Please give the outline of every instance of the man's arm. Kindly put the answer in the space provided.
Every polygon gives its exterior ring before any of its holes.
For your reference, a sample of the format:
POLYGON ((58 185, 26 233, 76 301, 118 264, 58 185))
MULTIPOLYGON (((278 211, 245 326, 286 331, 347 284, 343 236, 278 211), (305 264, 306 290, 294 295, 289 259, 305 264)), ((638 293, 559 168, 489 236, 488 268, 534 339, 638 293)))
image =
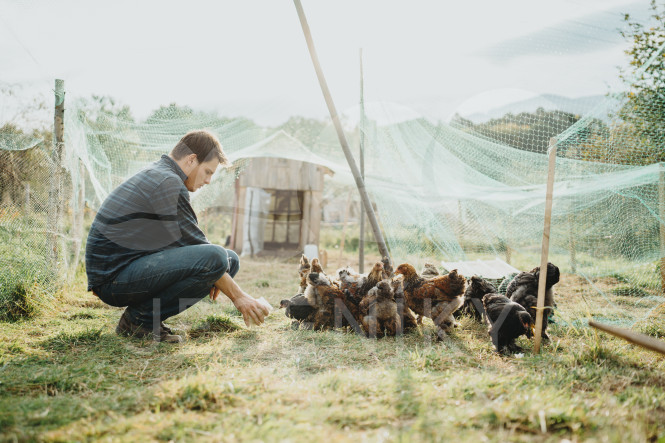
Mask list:
POLYGON ((268 309, 252 297, 243 291, 228 273, 225 273, 219 280, 215 282, 214 286, 211 290, 211 298, 216 300, 219 291, 225 294, 233 303, 243 316, 246 326, 250 325, 250 319, 257 325, 262 324, 265 318, 269 313, 268 309))

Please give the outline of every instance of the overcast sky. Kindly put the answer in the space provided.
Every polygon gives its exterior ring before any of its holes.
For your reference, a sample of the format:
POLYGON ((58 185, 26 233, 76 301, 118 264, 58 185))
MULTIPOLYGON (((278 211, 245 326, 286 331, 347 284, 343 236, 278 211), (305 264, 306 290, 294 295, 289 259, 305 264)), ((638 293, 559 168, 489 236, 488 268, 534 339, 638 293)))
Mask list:
MULTIPOLYGON (((327 112, 292 0, 145 1, 0 0, 0 83, 16 83, 50 93, 54 78, 64 78, 69 97, 93 94, 109 95, 130 106, 136 118, 143 118, 159 106, 173 102, 201 109, 215 109, 226 115, 247 115, 264 124, 278 124, 292 114, 323 118, 327 112)), ((400 0, 302 0, 322 66, 339 111, 355 107, 359 100, 359 48, 363 49, 366 101, 396 102, 432 119, 448 120, 456 111, 466 115, 538 94, 555 94, 571 97, 601 95, 619 86, 617 66, 626 65, 626 42, 617 34, 625 11, 646 21, 649 1, 609 0, 486 0, 478 1, 400 0)))

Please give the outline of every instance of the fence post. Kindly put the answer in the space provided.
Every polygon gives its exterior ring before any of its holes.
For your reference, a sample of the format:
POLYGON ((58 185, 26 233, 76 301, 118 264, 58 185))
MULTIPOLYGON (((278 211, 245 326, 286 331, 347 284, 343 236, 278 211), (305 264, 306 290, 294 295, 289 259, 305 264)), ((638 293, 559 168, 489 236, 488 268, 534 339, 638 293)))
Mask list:
POLYGON ((556 138, 551 138, 548 152, 549 156, 547 185, 545 207, 545 214, 541 256, 540 272, 539 277, 537 305, 535 324, 534 352, 539 353, 542 335, 543 326, 543 322, 548 320, 543 315, 546 285, 551 223, 552 207, 553 189, 556 161, 556 153, 557 149, 556 142, 556 138))
POLYGON ((661 162, 659 165, 658 178, 658 215, 660 219, 660 288, 663 294, 665 294, 665 163, 661 162))
POLYGON ((48 222, 47 227, 50 231, 50 252, 51 264, 55 272, 58 272, 61 251, 59 245, 59 240, 61 220, 62 204, 61 198, 62 194, 62 179, 61 175, 62 155, 64 144, 64 101, 65 97, 64 80, 56 79, 55 84, 54 138, 53 148, 51 156, 51 173, 49 193, 48 216, 48 222))

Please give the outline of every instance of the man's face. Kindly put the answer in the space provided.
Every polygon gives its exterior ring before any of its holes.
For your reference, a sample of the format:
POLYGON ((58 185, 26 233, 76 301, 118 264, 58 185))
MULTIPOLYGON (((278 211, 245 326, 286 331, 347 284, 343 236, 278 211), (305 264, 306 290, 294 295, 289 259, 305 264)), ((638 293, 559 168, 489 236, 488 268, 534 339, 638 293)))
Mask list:
POLYGON ((185 185, 190 192, 194 192, 203 186, 210 183, 211 178, 219 164, 219 160, 216 158, 211 159, 211 160, 201 163, 196 162, 196 166, 194 168, 188 175, 185 185))

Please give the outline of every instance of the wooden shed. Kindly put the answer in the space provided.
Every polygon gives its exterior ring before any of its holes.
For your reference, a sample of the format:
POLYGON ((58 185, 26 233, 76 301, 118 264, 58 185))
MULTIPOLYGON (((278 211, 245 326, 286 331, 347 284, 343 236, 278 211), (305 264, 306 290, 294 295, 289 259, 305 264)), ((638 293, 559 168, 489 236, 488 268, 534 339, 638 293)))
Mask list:
POLYGON ((330 169, 320 164, 287 158, 260 156, 268 152, 292 156, 317 160, 315 155, 310 156, 305 153, 311 152, 296 139, 279 130, 276 134, 244 152, 247 163, 235 182, 235 201, 232 226, 231 248, 240 253, 245 245, 245 254, 248 240, 251 244, 252 253, 262 250, 269 251, 302 251, 307 244, 319 245, 319 234, 322 213, 321 209, 324 181, 324 175, 333 173, 330 169), (258 215, 252 200, 256 194, 265 200, 264 206, 258 215), (260 223, 260 235, 251 236, 260 223))

